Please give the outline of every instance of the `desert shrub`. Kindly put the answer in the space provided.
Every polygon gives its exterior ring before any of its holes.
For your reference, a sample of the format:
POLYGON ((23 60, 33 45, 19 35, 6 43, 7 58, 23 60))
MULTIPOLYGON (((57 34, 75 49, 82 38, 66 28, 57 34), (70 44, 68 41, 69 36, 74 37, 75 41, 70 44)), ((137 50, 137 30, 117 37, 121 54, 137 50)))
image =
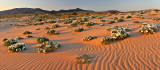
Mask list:
POLYGON ((38 43, 42 43, 48 41, 49 41, 49 39, 45 37, 38 37, 37 40, 38 43))
POLYGON ((106 37, 100 42, 104 45, 107 44, 111 41, 120 40, 122 40, 130 36, 127 32, 128 31, 130 31, 130 29, 122 27, 121 27, 115 26, 117 27, 113 27, 106 29, 109 30, 111 32, 111 36, 106 37))
POLYGON ((22 34, 32 34, 32 32, 28 31, 26 31, 22 34))
POLYGON ((123 16, 119 17, 122 19, 125 17, 123 16))
POLYGON ((160 19, 160 18, 152 18, 153 21, 159 21, 160 19))
POLYGON ((23 50, 27 50, 26 49, 27 46, 23 43, 15 43, 17 44, 10 45, 8 48, 8 52, 11 52, 9 53, 14 52, 19 52, 23 50))
POLYGON ((16 40, 20 40, 25 38, 20 37, 16 37, 16 40))
POLYGON ((123 22, 125 20, 123 19, 117 19, 117 22, 123 22))
POLYGON ((36 48, 39 54, 40 53, 46 53, 54 51, 54 50, 59 48, 61 46, 59 45, 61 44, 57 43, 46 41, 47 42, 42 42, 44 43, 40 45, 36 48))
POLYGON ((90 57, 86 54, 84 54, 75 58, 77 61, 76 60, 77 64, 82 64, 89 63, 91 59, 91 57, 90 57))
POLYGON ((56 35, 60 33, 52 29, 51 29, 47 31, 47 34, 52 35, 56 35))
POLYGON ((46 25, 44 29, 46 30, 51 29, 47 26, 46 25))
POLYGON ((113 20, 117 20, 118 18, 119 17, 114 17, 113 20))
POLYGON ((61 26, 57 23, 55 23, 51 26, 54 28, 60 27, 61 26))
POLYGON ((2 40, 3 42, 7 40, 9 39, 5 38, 2 40))
POLYGON ((155 24, 144 23, 141 27, 140 30, 141 33, 150 34, 151 34, 155 33, 158 28, 159 27, 155 24))
POLYGON ((56 20, 51 20, 47 23, 56 23, 58 21, 56 20))
POLYGON ((104 19, 100 19, 100 21, 104 23, 106 21, 104 19))
POLYGON ((86 22, 84 25, 88 27, 95 25, 95 23, 93 22, 86 22))
POLYGON ((71 19, 67 20, 65 20, 64 24, 68 24, 73 22, 73 20, 71 19))
POLYGON ((109 20, 108 23, 109 24, 115 23, 115 21, 113 20, 109 20))
POLYGON ((133 21, 133 23, 141 23, 138 21, 133 21))
POLYGON ((82 40, 85 41, 89 41, 96 38, 98 37, 87 36, 82 40))
POLYGON ((4 40, 4 46, 8 46, 7 47, 14 44, 18 43, 18 41, 14 39, 8 39, 10 40, 6 39, 8 40, 4 40))
POLYGON ((40 30, 40 28, 35 29, 38 30, 40 30))
POLYGON ((28 38, 32 38, 34 36, 29 35, 25 36, 28 38))
POLYGON ((102 45, 109 44, 110 40, 110 37, 104 37, 106 38, 102 39, 101 43, 102 45))
POLYGON ((104 26, 104 24, 100 24, 100 26, 104 26))
POLYGON ((75 27, 79 24, 75 22, 73 23, 72 23, 67 27, 75 27))
POLYGON ((131 18, 133 17, 129 15, 125 18, 131 18))
POLYGON ((73 30, 76 32, 80 32, 84 30, 83 28, 77 28, 73 30))
POLYGON ((89 21, 88 17, 83 17, 85 18, 82 18, 81 22, 88 22, 89 21))

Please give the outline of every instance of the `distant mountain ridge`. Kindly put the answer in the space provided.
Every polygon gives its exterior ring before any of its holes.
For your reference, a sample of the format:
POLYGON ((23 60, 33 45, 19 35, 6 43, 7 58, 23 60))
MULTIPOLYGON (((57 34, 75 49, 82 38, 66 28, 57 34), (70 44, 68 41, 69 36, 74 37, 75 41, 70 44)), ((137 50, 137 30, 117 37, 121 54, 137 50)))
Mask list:
POLYGON ((0 15, 10 15, 23 14, 30 14, 43 13, 55 14, 58 13, 63 13, 76 12, 95 12, 91 10, 84 10, 79 8, 66 10, 62 10, 56 11, 52 10, 52 11, 45 10, 38 8, 15 8, 13 9, 2 11, 0 11, 0 15))

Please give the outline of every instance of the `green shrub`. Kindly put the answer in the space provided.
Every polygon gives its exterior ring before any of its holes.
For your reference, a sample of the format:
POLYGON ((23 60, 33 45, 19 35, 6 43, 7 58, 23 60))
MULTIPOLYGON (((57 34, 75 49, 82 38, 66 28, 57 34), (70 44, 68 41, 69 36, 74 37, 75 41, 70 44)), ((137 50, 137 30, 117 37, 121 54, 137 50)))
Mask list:
POLYGON ((60 27, 61 26, 57 23, 55 23, 51 26, 54 28, 60 27))
POLYGON ((141 23, 138 21, 133 21, 133 23, 141 23))
POLYGON ((15 43, 17 44, 10 45, 8 48, 8 52, 11 52, 9 53, 14 52, 19 52, 23 50, 27 50, 26 49, 27 46, 23 43, 15 43))
POLYGON ((140 31, 142 33, 151 34, 155 33, 158 28, 158 26, 154 24, 151 24, 145 23, 141 26, 140 31))
POLYGON ((128 15, 127 18, 132 18, 132 16, 128 15))
POLYGON ((59 45, 61 44, 57 43, 46 41, 47 42, 42 42, 44 43, 40 45, 36 48, 39 54, 40 53, 46 53, 54 51, 54 50, 59 48, 61 46, 59 45))
POLYGON ((32 32, 28 31, 26 31, 22 34, 32 34, 32 32))
POLYGON ((52 29, 51 29, 47 31, 47 34, 52 35, 56 35, 60 33, 52 29))
POLYGON ((83 31, 83 28, 78 28, 74 29, 75 32, 79 32, 83 31))
POLYGON ((5 38, 4 42, 4 46, 8 46, 7 47, 14 44, 18 43, 18 41, 14 39, 11 39, 7 40, 9 39, 6 40, 5 38))
POLYGON ((85 41, 89 41, 96 38, 98 37, 87 36, 82 40, 85 41))
POLYGON ((20 37, 16 37, 16 40, 20 40, 25 38, 20 37))
POLYGON ((37 40, 38 43, 42 43, 48 41, 49 41, 49 39, 45 37, 38 37, 37 40))
POLYGON ((34 36, 29 35, 25 36, 28 38, 32 38, 34 36))
POLYGON ((115 23, 115 21, 113 20, 109 20, 108 23, 109 24, 115 23))
POLYGON ((123 22, 125 20, 123 19, 117 19, 117 22, 123 22))
POLYGON ((93 22, 86 22, 84 25, 88 27, 95 25, 95 23, 93 22))

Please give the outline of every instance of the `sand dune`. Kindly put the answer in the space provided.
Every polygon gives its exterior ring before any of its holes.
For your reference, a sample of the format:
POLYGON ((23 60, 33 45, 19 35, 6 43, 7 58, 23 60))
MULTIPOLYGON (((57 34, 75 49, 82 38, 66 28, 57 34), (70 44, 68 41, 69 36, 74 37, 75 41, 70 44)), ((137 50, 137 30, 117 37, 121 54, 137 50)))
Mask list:
MULTIPOLYGON (((4 38, 15 38, 19 36, 26 38, 18 41, 21 43, 25 43, 28 47, 28 49, 19 53, 9 54, 6 47, 3 47, 3 43, 1 42, 0 43, 0 69, 13 70, 11 69, 28 70, 26 69, 33 70, 159 70, 160 68, 160 31, 152 35, 148 35, 139 33, 138 30, 141 23, 137 24, 132 23, 133 20, 138 20, 142 22, 149 22, 154 23, 160 25, 159 21, 155 22, 148 19, 143 20, 135 18, 130 18, 132 19, 127 19, 125 20, 127 21, 118 23, 110 24, 105 23, 105 26, 95 25, 90 28, 85 27, 80 25, 77 27, 70 28, 66 28, 66 24, 60 23, 61 27, 57 28, 55 28, 55 30, 60 32, 60 34, 58 35, 47 35, 45 30, 44 29, 45 26, 49 26, 53 24, 47 24, 35 26, 31 26, 20 28, 12 28, 10 31, 0 32, 0 42, 4 38), (130 31, 131 37, 125 39, 121 41, 116 41, 111 43, 107 45, 101 45, 101 40, 106 36, 110 35, 110 33, 106 30, 105 29, 114 25, 123 26, 132 28, 132 29, 131 33, 130 31), (56 42, 59 42, 62 46, 58 49, 51 53, 43 54, 38 54, 35 49, 35 46, 39 43, 35 42, 37 37, 42 37, 44 36, 56 42), (89 54, 89 56, 93 57, 90 64, 76 64, 75 58, 80 54, 84 54, 85 53, 89 54), (90 36, 88 35, 99 37, 97 38, 86 42, 81 40, 86 36, 90 36), (34 36, 35 37, 27 39, 23 33, 25 31, 29 31, 33 32, 32 36, 34 36), (85 30, 82 32, 77 33, 73 31, 74 28, 78 28, 79 27, 83 27, 85 30), (41 30, 37 31, 36 32, 36 28, 41 28, 41 30)), ((102 23, 97 20, 94 21, 100 23, 102 23)), ((107 17, 106 20, 108 19, 107 17)))

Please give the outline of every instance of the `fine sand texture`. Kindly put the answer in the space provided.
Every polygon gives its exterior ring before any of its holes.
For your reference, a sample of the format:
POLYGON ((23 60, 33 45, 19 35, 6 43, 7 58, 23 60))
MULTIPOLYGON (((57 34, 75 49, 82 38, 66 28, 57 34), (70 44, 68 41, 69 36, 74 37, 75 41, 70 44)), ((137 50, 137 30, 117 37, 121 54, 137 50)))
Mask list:
MULTIPOLYGON (((60 27, 53 29, 60 32, 60 34, 58 35, 48 35, 46 34, 46 30, 44 30, 45 26, 47 26, 51 27, 52 24, 47 24, 34 26, 30 26, 19 28, 12 28, 8 31, 0 32, 0 69, 3 70, 160 70, 160 30, 159 30, 154 34, 150 35, 144 34, 139 33, 139 26, 143 23, 145 22, 152 23, 160 25, 160 21, 153 21, 149 19, 141 19, 135 18, 137 16, 131 16, 134 18, 127 19, 125 19, 125 22, 120 22, 111 24, 105 23, 104 22, 104 26, 96 25, 95 25, 90 28, 86 27, 82 25, 78 25, 77 27, 67 28, 67 24, 59 23, 61 27, 60 27), (125 39, 120 41, 114 41, 107 45, 101 45, 101 41, 105 36, 109 36, 110 32, 105 29, 112 26, 117 26, 129 27, 133 30, 129 32, 131 35, 131 37, 125 39), (61 47, 53 52, 45 54, 41 53, 42 54, 36 52, 35 48, 38 44, 35 40, 39 37, 46 37, 50 39, 52 41, 61 43, 61 47), (19 53, 8 53, 7 47, 4 47, 2 42, 3 38, 15 38, 19 36, 20 37, 26 38, 18 41, 21 43, 25 43, 27 46, 27 50, 25 50, 19 53), (75 58, 79 55, 85 54, 85 53, 92 57, 91 62, 88 64, 77 64, 75 58), (29 31, 33 32, 32 36, 35 36, 32 38, 27 38, 23 34, 24 31, 29 31), (81 40, 86 36, 96 36, 97 38, 90 41, 85 41, 81 40), (75 32, 72 30, 79 27, 83 27, 85 31, 79 32, 75 32), (141 22, 142 23, 132 23, 132 21, 134 21, 137 20, 141 22), (41 28, 41 30, 36 30, 37 28, 41 28)), ((93 19, 95 20, 90 20, 100 24, 101 22, 97 19, 93 19)), ((153 17, 151 16, 145 15, 146 18, 153 17)), ((109 20, 108 16, 104 19, 109 20)), ((120 17, 119 15, 115 15, 118 17, 120 17)), ((115 16, 111 16, 111 17, 115 17, 115 16)))

